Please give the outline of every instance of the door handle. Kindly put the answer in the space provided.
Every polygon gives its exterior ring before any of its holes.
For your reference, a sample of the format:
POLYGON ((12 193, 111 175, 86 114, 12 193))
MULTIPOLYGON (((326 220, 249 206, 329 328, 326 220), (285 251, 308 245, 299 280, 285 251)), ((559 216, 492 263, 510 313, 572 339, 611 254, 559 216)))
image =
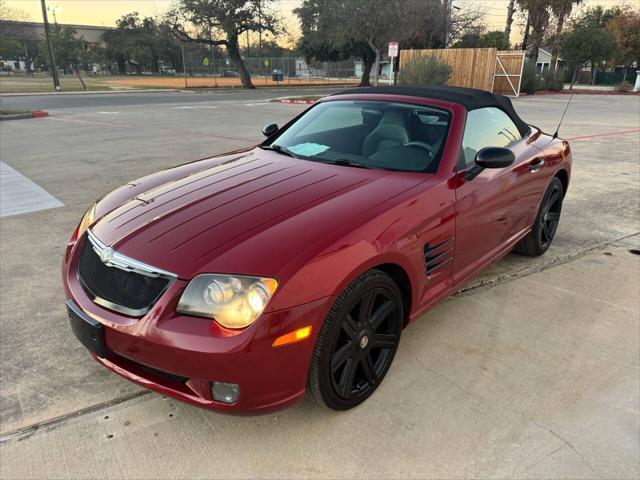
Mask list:
POLYGON ((545 164, 545 160, 542 158, 537 158, 532 161, 529 165, 529 170, 531 173, 535 173, 539 171, 545 164))

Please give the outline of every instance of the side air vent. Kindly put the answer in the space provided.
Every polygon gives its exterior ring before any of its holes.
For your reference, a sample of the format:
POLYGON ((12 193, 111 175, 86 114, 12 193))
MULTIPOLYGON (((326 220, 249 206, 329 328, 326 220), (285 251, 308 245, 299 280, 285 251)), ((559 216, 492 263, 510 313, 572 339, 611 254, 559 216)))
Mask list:
POLYGON ((427 276, 430 276, 442 267, 448 264, 453 259, 454 247, 454 238, 452 238, 443 242, 434 244, 425 244, 424 249, 425 264, 427 276))

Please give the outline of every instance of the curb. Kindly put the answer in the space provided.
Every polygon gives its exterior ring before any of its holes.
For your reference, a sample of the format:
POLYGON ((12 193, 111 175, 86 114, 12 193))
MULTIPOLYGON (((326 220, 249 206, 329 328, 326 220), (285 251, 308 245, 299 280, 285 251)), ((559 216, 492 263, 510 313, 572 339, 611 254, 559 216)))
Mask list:
POLYGON ((277 100, 277 102, 281 103, 294 104, 303 104, 308 105, 313 104, 317 102, 317 100, 306 100, 286 99, 277 100))
POLYGON ((180 91, 180 89, 123 89, 125 90, 93 91, 83 91, 61 92, 41 92, 11 93, 1 94, 0 97, 10 97, 33 96, 55 96, 78 95, 103 95, 114 94, 133 93, 174 92, 180 91))
POLYGON ((49 113, 46 111, 32 111, 34 112, 29 112, 13 114, 0 116, 0 121, 18 120, 22 119, 35 118, 41 118, 48 117, 49 113))
POLYGON ((564 95, 570 94, 587 95, 640 95, 640 92, 631 92, 608 90, 597 90, 575 89, 573 90, 549 91, 539 91, 534 93, 533 95, 564 95))

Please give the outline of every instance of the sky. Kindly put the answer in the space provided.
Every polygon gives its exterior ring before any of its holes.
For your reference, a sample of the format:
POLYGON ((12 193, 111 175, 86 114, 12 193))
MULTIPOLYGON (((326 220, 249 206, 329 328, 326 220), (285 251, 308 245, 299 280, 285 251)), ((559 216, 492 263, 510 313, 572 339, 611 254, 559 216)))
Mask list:
MULTIPOLYGON (((174 0, 47 0, 50 21, 56 19, 59 23, 107 26, 114 26, 117 19, 127 13, 137 11, 143 16, 152 16, 161 14, 173 4, 174 0)), ((508 0, 454 0, 454 6, 475 10, 485 13, 484 21, 489 30, 504 29, 508 0)), ((274 7, 282 13, 287 30, 295 37, 299 35, 299 29, 292 10, 301 4, 303 0, 276 0, 274 7)), ((26 20, 37 21, 42 21, 41 0, 0 0, 6 6, 23 11, 27 16, 26 20)), ((585 0, 582 4, 587 6, 602 5, 609 7, 616 5, 633 5, 640 6, 640 0, 585 0)), ((519 29, 520 18, 516 14, 511 42, 520 41, 519 29)))

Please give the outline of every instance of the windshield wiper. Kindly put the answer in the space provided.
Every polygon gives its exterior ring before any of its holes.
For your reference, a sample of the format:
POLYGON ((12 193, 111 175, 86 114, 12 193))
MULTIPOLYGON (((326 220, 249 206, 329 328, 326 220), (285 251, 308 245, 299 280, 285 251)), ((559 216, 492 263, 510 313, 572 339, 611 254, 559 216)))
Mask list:
POLYGON ((358 168, 373 169, 377 169, 386 170, 384 167, 369 165, 348 159, 336 159, 334 160, 328 160, 325 162, 337 165, 345 166, 349 166, 358 168))
POLYGON ((295 158, 300 158, 294 153, 285 147, 279 146, 281 145, 272 144, 270 145, 261 145, 259 148, 266 150, 271 150, 281 154, 295 158))

